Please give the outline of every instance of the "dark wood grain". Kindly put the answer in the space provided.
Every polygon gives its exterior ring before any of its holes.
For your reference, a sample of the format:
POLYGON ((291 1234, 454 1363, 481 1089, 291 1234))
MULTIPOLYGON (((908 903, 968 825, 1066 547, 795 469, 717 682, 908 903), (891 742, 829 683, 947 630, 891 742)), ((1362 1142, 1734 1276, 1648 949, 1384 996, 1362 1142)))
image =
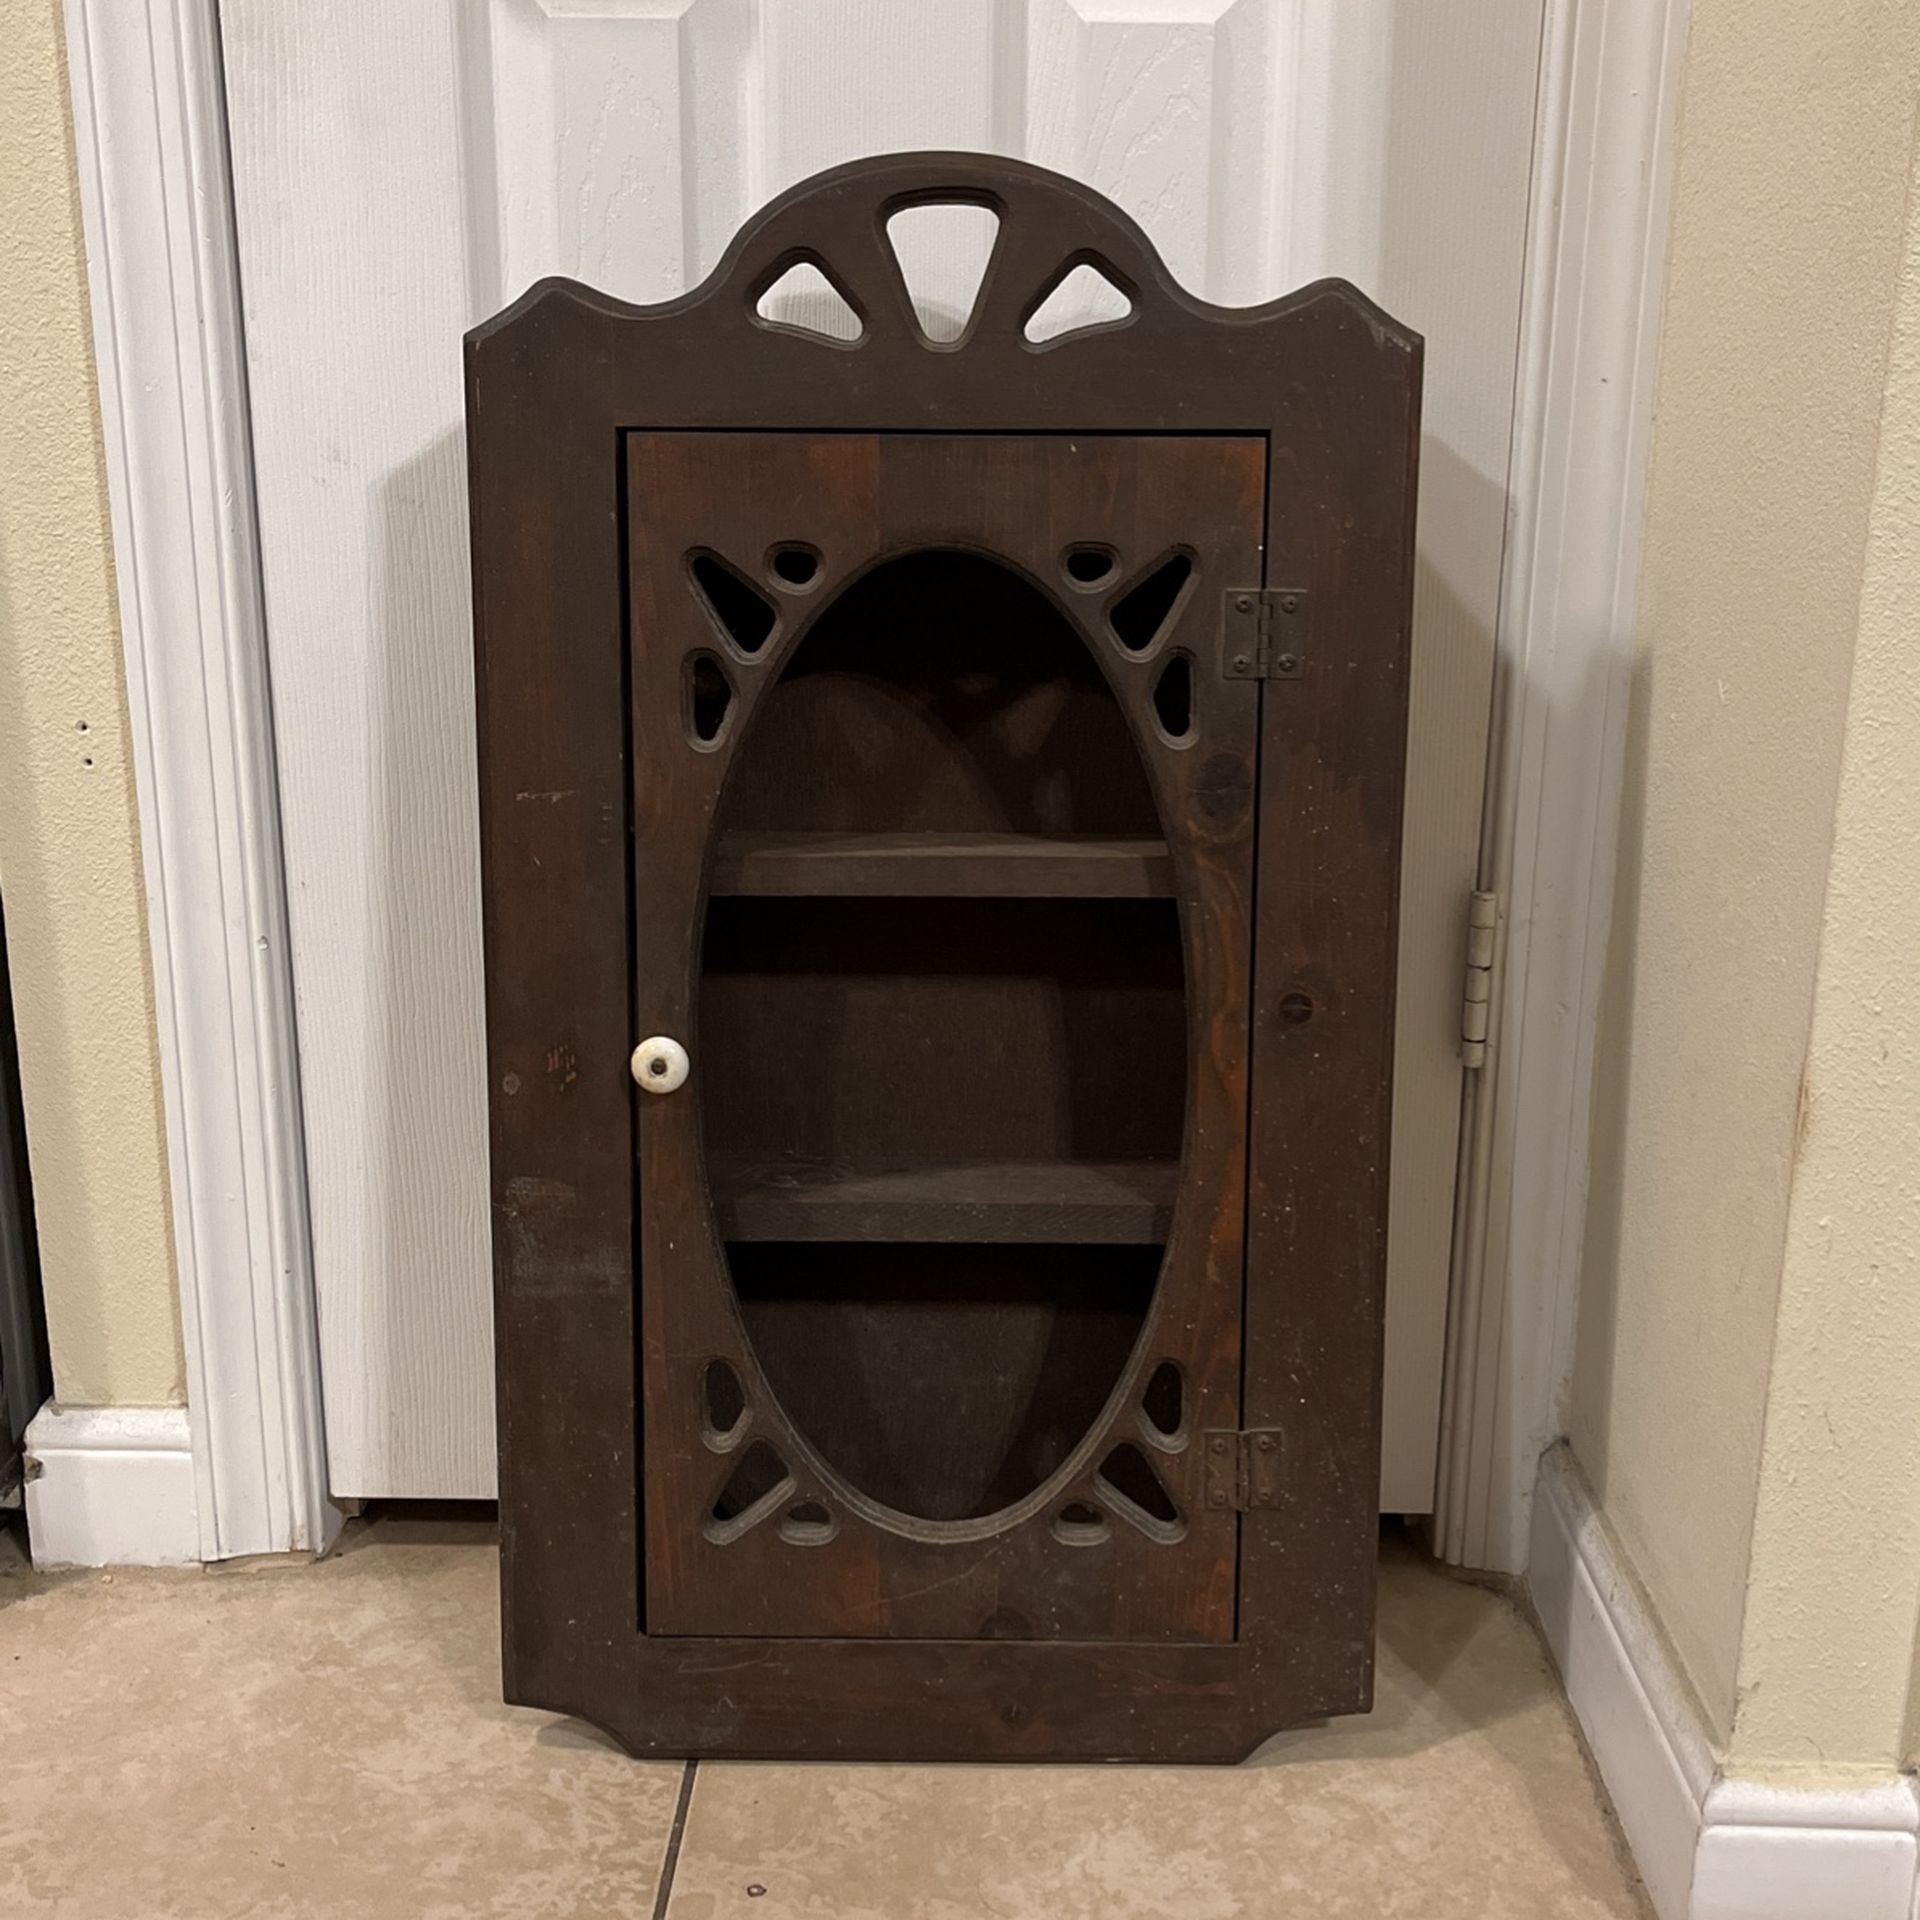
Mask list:
MULTIPOLYGON (((1081 185, 1010 160, 931 153, 856 164, 803 183, 752 220, 703 287, 649 310, 550 280, 467 340, 500 1417, 503 1625, 507 1698, 588 1717, 639 1753, 784 1757, 1236 1759, 1277 1727, 1368 1703, 1393 952, 1420 342, 1343 282, 1321 282, 1258 309, 1224 312, 1182 292, 1131 220, 1081 185), (1182 1634, 1161 1586, 1179 1558, 1131 1549, 1110 1571, 1126 1602, 1095 1633, 1100 1576, 1050 1586, 1035 1558, 1020 1619, 1002 1618, 976 1564, 961 1566, 953 1630, 818 1637, 818 1606, 783 1619, 784 1569, 768 1527, 728 1631, 665 1633, 649 1615, 654 1509, 676 1470, 641 1450, 641 1375, 679 1353, 656 1320, 663 1245, 713 1247, 693 1140, 679 1187, 635 1178, 636 1102, 625 1060, 636 1037, 695 1011, 701 876, 678 876, 677 926, 654 913, 655 872, 628 847, 679 833, 701 867, 711 845, 684 780, 660 778, 632 671, 656 642, 627 535, 645 530, 629 438, 720 433, 951 437, 950 496, 1006 503, 1038 437, 1150 436, 1260 448, 1248 544, 1231 549, 1249 579, 1306 587, 1314 610, 1306 668, 1296 681, 1222 689, 1209 618, 1190 614, 1201 739, 1244 723, 1245 750, 1186 752, 1178 781, 1150 748, 1150 785, 1125 774, 1147 713, 1141 688, 1113 704, 1082 674, 1048 695, 1059 744, 1034 746, 1029 707, 942 705, 936 682, 882 704, 903 722, 895 753, 863 767, 856 658, 782 684, 737 790, 737 831, 1163 837, 1170 843, 1188 1010, 1187 1162, 1168 1249, 1235 1304, 1229 1376, 1209 1344, 1193 1411, 1208 1424, 1275 1427, 1285 1439, 1284 1500, 1237 1528, 1237 1604, 1207 1644, 1182 1634), (990 206, 1001 233, 969 328, 951 348, 927 347, 881 234, 893 209, 939 199, 990 206), (795 257, 824 258, 866 316, 860 345, 832 348, 755 319, 759 291, 795 257), (1065 262, 1091 258, 1133 295, 1126 324, 1035 349, 1019 328, 1065 262), (1250 1111, 1250 1221, 1234 1174, 1193 1179, 1195 1115, 1250 1111), (823 761, 816 703, 837 673, 844 725, 823 761), (1250 854, 1257 797, 1259 895, 1223 883, 1250 854), (959 451, 980 435, 1008 437, 1002 455, 959 451), (797 815, 792 772, 820 768, 797 815)), ((1216 532, 1241 511, 1124 462, 1094 476, 1101 513, 1116 525, 1165 508, 1176 531, 1216 532)), ((1045 1350, 1049 1315, 1100 1339, 1095 1300, 1010 1260, 1007 1362, 1045 1350)), ((891 1565, 859 1554, 832 1584, 842 1607, 954 1576, 952 1548, 906 1534, 891 1565)), ((820 484, 746 448, 730 471, 741 522, 791 525, 820 484)), ((857 1472, 932 1472, 881 1425, 821 1406, 809 1416, 857 1472)), ((774 1267, 739 1266, 743 1316, 790 1319, 805 1249, 774 1249, 774 1267)), ((888 1290, 840 1268, 834 1320, 805 1308, 808 1339, 860 1339, 888 1290)), ((1025 527, 978 528, 985 551, 1024 550, 1042 592, 1063 595, 1029 510, 1025 527)), ((805 597, 767 586, 780 620, 766 664, 838 586, 825 580, 805 597)), ((755 667, 705 625, 702 637, 736 680, 745 742, 755 667)), ((728 902, 743 913, 850 912, 863 901, 728 902)), ((1067 1007, 1114 1007, 1113 981, 1048 988, 1067 1007)), ((865 553, 939 532, 926 524, 883 530, 871 514, 865 553)), ((930 1011, 960 990, 924 974, 899 991, 930 1011)), ((949 1448, 951 1504, 995 1498, 992 1479, 969 1488, 949 1448)), ((1100 607, 1067 594, 1088 642, 1104 644, 1100 607)), ((1072 1121, 1090 1137, 1127 1131, 1088 1103, 1072 1121)), ((824 1016, 852 1004, 827 974, 811 993, 824 1016)), ((1123 1405, 1154 1356, 1150 1334, 1121 1389, 1123 1405)))
POLYGON ((1001 1159, 1105 1161, 1179 1159, 1191 1048, 1179 913, 1171 900, 730 899, 713 900, 706 915, 697 1006, 695 1096, 702 1108, 708 1157, 717 1164, 816 1159, 891 1165, 909 1158, 932 1164, 1001 1159))
POLYGON ((1320 349, 1318 378, 1288 389, 1275 430, 1269 565, 1281 580, 1314 582, 1312 635, 1304 680, 1269 684, 1262 714, 1260 878, 1254 992, 1255 1044, 1248 1221, 1246 1423, 1283 1430, 1288 1461, 1280 1506, 1247 1515, 1243 1567, 1285 1569, 1285 1578, 1243 1578, 1243 1632, 1298 1635, 1296 1686, 1340 1711, 1371 1701, 1390 1128, 1419 405, 1418 356, 1382 363, 1379 342, 1357 329, 1334 331, 1320 349))
POLYGON ((719 1230, 725 1240, 968 1242, 984 1243, 1162 1244, 1171 1224, 1179 1168, 1173 1162, 989 1162, 877 1168, 787 1161, 711 1169, 719 1230))
POLYGON ((709 884, 711 894, 768 897, 844 896, 848 897, 1171 898, 1174 868, 1165 841, 1151 837, 1107 838, 984 833, 735 833, 722 835, 709 884))

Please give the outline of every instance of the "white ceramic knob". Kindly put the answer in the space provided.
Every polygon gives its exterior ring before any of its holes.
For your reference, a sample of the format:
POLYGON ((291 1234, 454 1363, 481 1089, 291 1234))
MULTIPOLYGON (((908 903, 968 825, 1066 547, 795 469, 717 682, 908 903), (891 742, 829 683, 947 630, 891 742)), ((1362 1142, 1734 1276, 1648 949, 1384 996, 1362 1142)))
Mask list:
POLYGON ((689 1056, 682 1045, 671 1037, 656 1035, 643 1040, 634 1050, 630 1062, 633 1078, 643 1090, 656 1094, 668 1094, 685 1084, 690 1068, 689 1056))

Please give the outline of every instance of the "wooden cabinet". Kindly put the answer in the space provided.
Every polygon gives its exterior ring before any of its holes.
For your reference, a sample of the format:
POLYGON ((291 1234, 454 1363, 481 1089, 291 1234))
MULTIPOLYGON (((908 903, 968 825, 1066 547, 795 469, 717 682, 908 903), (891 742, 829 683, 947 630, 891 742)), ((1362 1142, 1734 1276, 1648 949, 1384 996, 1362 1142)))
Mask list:
POLYGON ((1133 225, 1088 190, 1020 163, 914 155, 827 173, 768 208, 687 301, 638 310, 550 281, 468 340, 508 1698, 584 1714, 642 1753, 1235 1758, 1286 1722, 1363 1707, 1370 1692, 1379 1351, 1419 343, 1341 282, 1245 313, 1203 307, 1176 289, 1133 225), (972 317, 952 342, 922 336, 884 238, 891 213, 935 200, 989 207, 1000 232, 972 317), (1035 318, 1070 273, 1100 274, 1124 314, 1050 335, 1035 318), (767 297, 804 266, 846 314, 811 328, 767 297))

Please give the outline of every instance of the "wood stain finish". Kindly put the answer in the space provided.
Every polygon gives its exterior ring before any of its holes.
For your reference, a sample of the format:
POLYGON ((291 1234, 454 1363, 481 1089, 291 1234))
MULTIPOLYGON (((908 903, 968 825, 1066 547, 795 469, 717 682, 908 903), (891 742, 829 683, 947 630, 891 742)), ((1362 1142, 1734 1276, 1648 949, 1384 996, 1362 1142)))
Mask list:
POLYGON ((1389 1090, 1420 344, 1344 283, 1323 282, 1258 310, 1216 310, 1181 292, 1133 225, 1089 189, 1010 160, 924 154, 847 166, 798 187, 751 222, 700 290, 648 310, 547 281, 467 341, 495 1245, 506 1697, 588 1717, 643 1754, 1236 1759, 1280 1726, 1368 1703, 1389 1090), (895 211, 943 201, 991 208, 1000 230, 971 318, 951 342, 926 339, 884 237, 895 211), (1230 670, 1223 595, 1293 589, 1312 611, 1281 678, 1230 670), (808 262, 853 309, 851 342, 766 319, 767 288, 808 262), (1126 296, 1124 319, 1032 342, 1026 323, 1079 266, 1126 296), (661 1098, 636 1089, 628 1055, 649 1034, 685 1041, 692 1073, 661 1098), (1236 1507, 1207 1449, 1257 1435, 1265 1499, 1236 1507))

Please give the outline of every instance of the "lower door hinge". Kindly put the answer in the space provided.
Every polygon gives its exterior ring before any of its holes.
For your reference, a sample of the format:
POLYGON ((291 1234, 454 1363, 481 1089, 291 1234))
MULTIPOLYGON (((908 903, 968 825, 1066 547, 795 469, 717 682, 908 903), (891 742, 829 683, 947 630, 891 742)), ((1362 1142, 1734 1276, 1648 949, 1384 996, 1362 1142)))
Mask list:
POLYGON ((1490 891, 1477 891, 1471 894, 1461 1031, 1461 1059, 1468 1070, 1485 1066, 1498 914, 1498 895, 1490 891))
POLYGON ((1222 673, 1228 679, 1294 679, 1302 677, 1306 661, 1310 600, 1304 588, 1228 589, 1223 596, 1222 633, 1222 673))
POLYGON ((1204 1433, 1204 1496, 1209 1509, 1243 1511, 1276 1507, 1279 1503, 1282 1436, 1277 1428, 1243 1431, 1211 1430, 1204 1433))

